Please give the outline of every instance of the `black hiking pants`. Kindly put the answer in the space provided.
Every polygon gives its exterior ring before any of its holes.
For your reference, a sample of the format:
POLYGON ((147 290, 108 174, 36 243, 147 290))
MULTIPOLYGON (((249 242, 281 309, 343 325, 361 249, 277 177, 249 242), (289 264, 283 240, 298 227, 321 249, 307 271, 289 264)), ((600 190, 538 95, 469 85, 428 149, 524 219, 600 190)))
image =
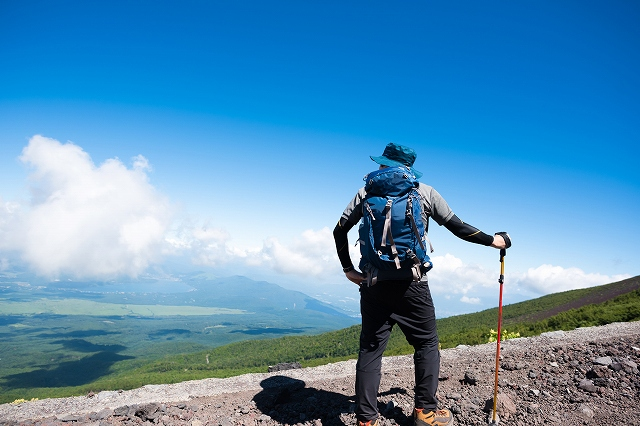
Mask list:
POLYGON ((359 421, 375 420, 378 416, 377 398, 381 377, 381 362, 392 328, 396 323, 401 328, 407 340, 414 348, 415 384, 415 408, 426 408, 425 412, 436 409, 437 403, 436 394, 438 383, 440 359, 434 306, 427 282, 391 281, 381 281, 371 287, 361 286, 361 304, 362 326, 359 355, 356 367, 356 416, 359 421))

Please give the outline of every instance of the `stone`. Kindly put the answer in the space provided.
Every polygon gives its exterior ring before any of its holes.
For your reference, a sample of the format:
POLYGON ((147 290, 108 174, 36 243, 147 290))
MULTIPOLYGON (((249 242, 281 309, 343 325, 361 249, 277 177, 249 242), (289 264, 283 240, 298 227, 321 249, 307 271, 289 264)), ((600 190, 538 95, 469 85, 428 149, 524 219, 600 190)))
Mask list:
POLYGON ((118 392, 112 391, 101 391, 103 392, 99 392, 96 396, 97 401, 101 401, 115 396, 118 395, 118 392))
POLYGON ((625 372, 630 373, 638 374, 638 365, 634 362, 630 360, 623 360, 621 363, 625 372))
POLYGON ((594 365, 593 368, 586 373, 586 377, 590 379, 599 378, 611 377, 612 371, 613 370, 605 366, 599 365, 594 365))
POLYGON ((566 334, 564 331, 560 330, 556 331, 540 333, 542 334, 540 336, 552 338, 562 338, 566 334))
POLYGON ((515 404, 509 395, 502 393, 498 393, 497 410, 497 414, 505 419, 508 419, 516 413, 517 409, 515 404))
POLYGON ((588 379, 584 379, 582 380, 581 380, 578 386, 581 389, 592 393, 597 391, 596 387, 592 381, 588 379))
POLYGON ((473 405, 480 406, 483 404, 483 399, 479 397, 476 396, 471 398, 470 401, 473 405))
POLYGON ((578 408, 577 411, 584 420, 588 421, 592 419, 593 418, 595 414, 594 412, 590 407, 585 404, 581 404, 578 408))
POLYGON ((77 414, 69 414, 57 418, 59 420, 66 423, 67 422, 78 422, 81 418, 82 420, 82 416, 77 414))
POLYGON ((465 371, 464 382, 470 385, 476 385, 478 380, 477 381, 477 376, 474 372, 468 371, 466 373, 465 371))
POLYGON ((463 410, 471 412, 479 410, 480 408, 478 405, 474 404, 471 402, 466 402, 462 404, 462 408, 463 410))
POLYGON ((609 367, 610 368, 615 372, 618 372, 624 369, 623 365, 621 363, 617 362, 613 362, 609 367))
POLYGON ((593 362, 594 362, 594 364, 605 366, 608 366, 612 364, 612 360, 611 357, 607 356, 603 357, 596 358, 593 362))
POLYGON ((114 415, 117 416, 125 416, 128 414, 129 410, 129 406, 125 406, 118 407, 114 409, 114 415))
POLYGON ((500 367, 504 370, 509 371, 521 370, 526 368, 527 367, 526 363, 519 361, 506 361, 502 363, 500 367))
POLYGON ((291 363, 279 363, 273 366, 268 366, 268 373, 295 369, 301 369, 302 367, 300 363, 298 362, 293 362, 291 363))
POLYGON ((92 420, 103 420, 113 415, 113 410, 106 408, 96 413, 92 413, 89 418, 92 420))

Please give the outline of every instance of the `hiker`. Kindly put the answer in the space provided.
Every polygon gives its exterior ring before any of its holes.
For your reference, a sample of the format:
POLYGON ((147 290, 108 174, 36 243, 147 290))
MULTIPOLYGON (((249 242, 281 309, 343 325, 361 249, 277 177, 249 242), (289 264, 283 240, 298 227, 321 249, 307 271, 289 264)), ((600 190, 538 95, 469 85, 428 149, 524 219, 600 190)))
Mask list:
POLYGON ((366 185, 358 191, 346 208, 333 232, 339 259, 347 279, 360 286, 362 326, 359 354, 356 369, 356 414, 359 426, 378 426, 377 396, 381 378, 381 362, 393 325, 398 324, 410 344, 414 347, 415 383, 415 399, 414 420, 416 426, 433 425, 453 425, 453 417, 448 409, 438 409, 436 396, 440 365, 435 312, 426 277, 431 264, 423 241, 414 241, 426 239, 429 218, 466 241, 500 249, 506 248, 510 242, 506 233, 488 235, 459 219, 435 189, 417 181, 423 174, 413 168, 416 157, 414 149, 389 142, 381 156, 370 158, 381 166, 365 177, 366 185), (386 196, 385 191, 391 191, 399 185, 410 188, 399 208, 404 209, 411 218, 404 221, 405 230, 392 220, 397 216, 390 213, 394 205, 388 200, 402 194, 403 190, 396 191, 392 196, 386 196), (360 237, 361 261, 359 265, 361 272, 355 269, 349 254, 348 231, 362 219, 360 237), (399 247, 403 244, 415 244, 405 254, 399 247), (417 215, 408 213, 417 206, 417 215), (375 227, 374 232, 366 227, 375 227), (377 236, 381 231, 385 237, 377 236), (415 204, 410 199, 419 200, 415 204), (414 243, 406 243, 413 238, 414 243))

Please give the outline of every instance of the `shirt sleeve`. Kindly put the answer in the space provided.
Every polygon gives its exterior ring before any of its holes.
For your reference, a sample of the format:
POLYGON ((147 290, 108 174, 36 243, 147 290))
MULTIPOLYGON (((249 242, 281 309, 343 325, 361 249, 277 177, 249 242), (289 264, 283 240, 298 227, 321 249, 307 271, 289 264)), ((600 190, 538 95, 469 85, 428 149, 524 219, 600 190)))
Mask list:
POLYGON ((419 190, 421 196, 423 200, 424 214, 428 217, 432 218, 441 226, 448 222, 454 215, 454 214, 448 204, 444 199, 435 189, 428 185, 420 183, 419 190))
POLYGON ((358 192, 354 197, 349 203, 343 212, 341 217, 348 221, 354 225, 358 223, 362 216, 362 202, 365 197, 366 193, 363 187, 358 192))

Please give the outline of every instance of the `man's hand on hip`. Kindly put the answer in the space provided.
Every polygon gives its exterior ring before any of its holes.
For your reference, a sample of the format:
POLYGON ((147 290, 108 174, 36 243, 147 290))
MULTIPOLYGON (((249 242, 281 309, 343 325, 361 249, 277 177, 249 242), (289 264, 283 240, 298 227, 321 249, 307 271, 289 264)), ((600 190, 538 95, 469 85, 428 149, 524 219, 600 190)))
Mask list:
POLYGON ((358 285, 360 285, 362 281, 366 281, 366 277, 359 272, 354 269, 346 273, 346 277, 352 282, 358 285))

